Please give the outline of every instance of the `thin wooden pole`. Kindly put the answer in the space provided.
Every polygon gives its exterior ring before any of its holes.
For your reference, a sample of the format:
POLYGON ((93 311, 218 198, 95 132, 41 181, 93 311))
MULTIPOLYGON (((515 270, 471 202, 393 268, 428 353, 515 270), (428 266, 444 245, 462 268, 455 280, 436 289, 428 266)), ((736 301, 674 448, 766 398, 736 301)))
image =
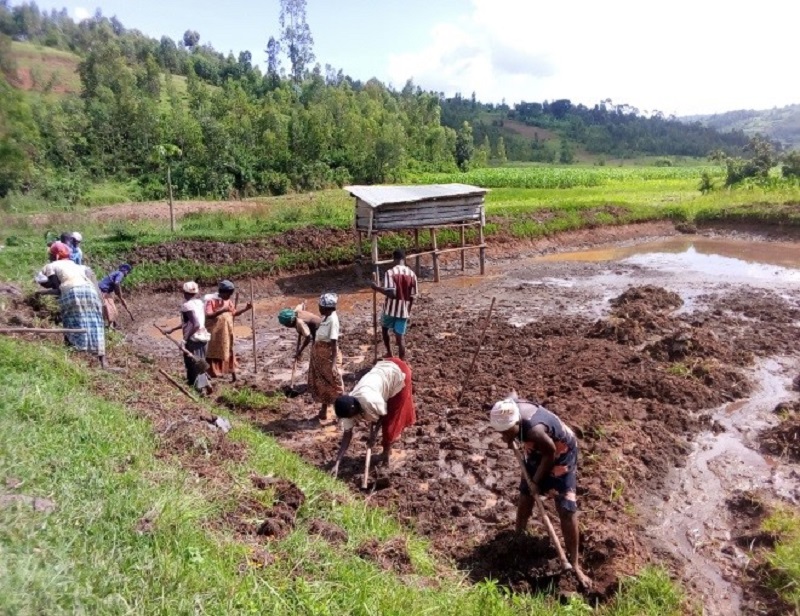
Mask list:
POLYGON ((254 373, 257 373, 258 366, 257 361, 256 331, 255 324, 254 289, 253 280, 250 278, 250 291, 251 313, 252 348, 254 368, 253 369, 254 373))
POLYGON ((53 334, 78 333, 86 333, 87 329, 77 328, 68 329, 62 328, 40 328, 18 327, 12 327, 10 328, 0 328, 0 333, 6 334, 15 333, 30 333, 53 334))
MULTIPOLYGON (((415 251, 418 253, 420 250, 419 229, 415 227, 414 231, 414 235, 415 251)), ((415 260, 415 272, 418 278, 420 275, 420 258, 418 255, 415 260)))
POLYGON ((465 271, 466 262, 465 255, 466 238, 465 227, 461 225, 460 231, 461 249, 462 247, 461 254, 461 272, 465 271))
POLYGON ((480 340, 465 378, 462 384, 461 389, 457 398, 457 402, 460 402, 473 371, 476 361, 484 341, 487 330, 490 323, 492 314, 496 299, 496 297, 493 297, 491 303, 489 311, 486 318, 480 340))
MULTIPOLYGON (((378 359, 378 330, 377 307, 377 293, 373 288, 373 335, 374 357, 374 362, 377 363, 378 359)), ((372 258, 373 280, 376 284, 380 284, 379 275, 379 267, 378 262, 379 258, 378 247, 378 238, 377 234, 372 234, 372 258)))
POLYGON ((436 228, 431 228, 430 232, 431 232, 433 248, 433 258, 434 278, 434 282, 438 283, 440 280, 439 259, 437 239, 436 232, 436 228))
POLYGON ((485 255, 484 226, 482 221, 479 227, 479 242, 480 248, 479 250, 480 274, 483 275, 485 274, 485 255))
POLYGON ((190 399, 195 402, 199 402, 200 401, 165 371, 163 369, 159 369, 159 372, 171 383, 185 395, 190 399))
POLYGON ((167 164, 167 174, 168 186, 169 200, 170 222, 170 226, 171 232, 175 233, 175 218, 173 200, 173 194, 171 178, 171 165, 167 164))

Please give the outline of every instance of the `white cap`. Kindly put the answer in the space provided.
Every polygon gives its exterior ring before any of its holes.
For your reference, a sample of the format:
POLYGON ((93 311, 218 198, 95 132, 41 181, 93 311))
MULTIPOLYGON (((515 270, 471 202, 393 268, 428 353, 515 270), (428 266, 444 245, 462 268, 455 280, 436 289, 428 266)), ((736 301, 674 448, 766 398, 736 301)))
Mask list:
POLYGON ((82 234, 79 232, 76 231, 71 233, 73 239, 78 242, 82 242, 82 234))
POLYGON ((199 292, 199 287, 195 281, 189 281, 183 284, 183 290, 185 293, 196 294, 199 292))
POLYGON ((519 407, 516 401, 511 398, 506 398, 496 403, 491 410, 489 422, 491 427, 499 432, 503 432, 513 427, 519 422, 521 417, 519 407))

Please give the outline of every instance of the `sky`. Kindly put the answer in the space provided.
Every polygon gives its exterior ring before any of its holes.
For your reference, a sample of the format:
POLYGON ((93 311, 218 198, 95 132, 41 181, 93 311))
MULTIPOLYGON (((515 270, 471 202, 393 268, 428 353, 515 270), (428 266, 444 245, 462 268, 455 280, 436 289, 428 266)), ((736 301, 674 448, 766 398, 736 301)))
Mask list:
MULTIPOLYGON (((791 0, 764 0, 748 3, 725 0, 675 0, 658 2, 638 0, 574 0, 567 2, 532 0, 307 0, 307 15, 318 63, 331 65, 354 78, 364 80, 375 77, 400 89, 409 79, 426 90, 470 96, 472 92, 483 102, 543 101, 564 98, 589 106, 606 99, 634 106, 641 111, 680 115, 715 113, 738 109, 764 109, 800 103, 800 83, 794 66, 797 55, 796 26, 800 4, 791 0)), ((199 31, 202 41, 222 52, 250 50, 254 61, 264 67, 266 43, 270 35, 279 36, 279 0, 224 0, 78 0, 72 3, 39 1, 41 9, 66 8, 76 20, 91 16, 98 7, 107 16, 116 15, 125 26, 158 38, 165 34, 179 41, 187 28, 199 31)))

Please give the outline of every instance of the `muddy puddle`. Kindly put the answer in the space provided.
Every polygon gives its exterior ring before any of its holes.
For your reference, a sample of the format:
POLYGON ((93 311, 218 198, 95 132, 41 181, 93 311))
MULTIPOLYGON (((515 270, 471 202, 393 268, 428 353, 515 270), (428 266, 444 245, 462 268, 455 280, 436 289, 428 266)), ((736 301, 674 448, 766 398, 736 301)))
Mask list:
POLYGON ((748 564, 749 556, 736 544, 737 524, 734 512, 729 510, 728 502, 736 492, 769 493, 794 504, 800 503, 800 491, 798 487, 798 468, 759 453, 758 434, 778 421, 773 411, 777 405, 796 396, 791 391, 792 381, 797 372, 797 360, 792 358, 775 358, 759 362, 753 374, 757 387, 749 398, 723 405, 710 414, 711 429, 703 432, 695 439, 684 467, 673 470, 666 481, 674 488, 665 498, 651 498, 645 510, 650 517, 648 535, 684 565, 685 576, 705 599, 706 614, 712 616, 741 613, 742 592, 737 583, 737 574, 748 564))
MULTIPOLYGON (((455 270, 444 271, 441 284, 422 282, 408 337, 408 360, 413 370, 417 422, 397 443, 391 486, 370 496, 370 504, 387 507, 477 580, 491 578, 519 592, 552 587, 574 591, 569 581, 558 577, 557 558, 535 520, 524 555, 512 534, 519 477, 515 460, 486 427, 486 409, 512 389, 545 404, 576 430, 582 447, 579 489, 583 534, 582 559, 604 597, 612 596, 620 580, 652 562, 676 563, 710 614, 735 614, 742 610, 737 574, 747 556, 735 542, 735 522, 726 502, 735 490, 764 490, 776 498, 797 502, 795 468, 758 453, 758 431, 776 422, 772 408, 796 396, 789 387, 800 365, 800 307, 795 299, 800 276, 800 245, 682 236, 661 241, 489 263, 490 276, 462 276, 455 270), (473 373, 466 375, 492 298, 497 298, 491 326, 473 373), (635 302, 619 304, 632 291, 642 291, 635 302), (467 383, 462 401, 455 402, 462 383, 467 383)), ((374 355, 372 291, 354 286, 352 273, 323 272, 273 283, 255 293, 259 373, 252 374, 250 315, 238 319, 236 347, 245 384, 272 392, 292 376, 295 333, 277 323, 277 311, 305 300, 313 311, 320 293, 339 289, 345 385, 351 387, 358 372, 370 366, 374 355)), ((280 409, 253 413, 248 419, 319 469, 329 469, 341 437, 336 427, 313 424, 316 406, 306 394, 285 401, 280 409)), ((363 432, 358 433, 340 469, 340 478, 358 494, 365 450, 363 432)), ((135 341, 165 360, 177 354, 170 342, 149 332, 135 341)), ((295 367, 295 385, 305 388, 308 354, 295 367)), ((175 324, 171 299, 157 323, 175 324)))

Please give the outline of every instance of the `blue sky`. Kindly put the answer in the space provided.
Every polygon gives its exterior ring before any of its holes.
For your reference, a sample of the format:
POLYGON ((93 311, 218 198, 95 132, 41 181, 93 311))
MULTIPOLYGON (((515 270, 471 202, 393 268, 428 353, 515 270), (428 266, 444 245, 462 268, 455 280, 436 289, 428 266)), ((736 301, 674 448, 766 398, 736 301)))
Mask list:
MULTIPOLYGON (((800 4, 786 0, 765 0, 738 8, 728 0, 675 0, 659 3, 636 0, 573 0, 568 3, 537 0, 308 0, 308 21, 314 38, 316 58, 364 81, 374 76, 400 88, 409 77, 426 89, 468 95, 474 90, 480 100, 513 102, 565 98, 591 105, 606 98, 636 106, 641 110, 680 114, 707 113, 744 108, 767 108, 800 102, 800 81, 794 77, 795 31, 800 4)), ((279 0, 213 2, 209 0, 72 0, 68 2, 38 2, 45 9, 66 7, 75 18, 90 16, 99 7, 106 16, 116 15, 124 24, 157 38, 165 34, 179 41, 185 29, 193 29, 221 52, 251 50, 254 60, 263 65, 267 38, 278 33, 279 0)))

